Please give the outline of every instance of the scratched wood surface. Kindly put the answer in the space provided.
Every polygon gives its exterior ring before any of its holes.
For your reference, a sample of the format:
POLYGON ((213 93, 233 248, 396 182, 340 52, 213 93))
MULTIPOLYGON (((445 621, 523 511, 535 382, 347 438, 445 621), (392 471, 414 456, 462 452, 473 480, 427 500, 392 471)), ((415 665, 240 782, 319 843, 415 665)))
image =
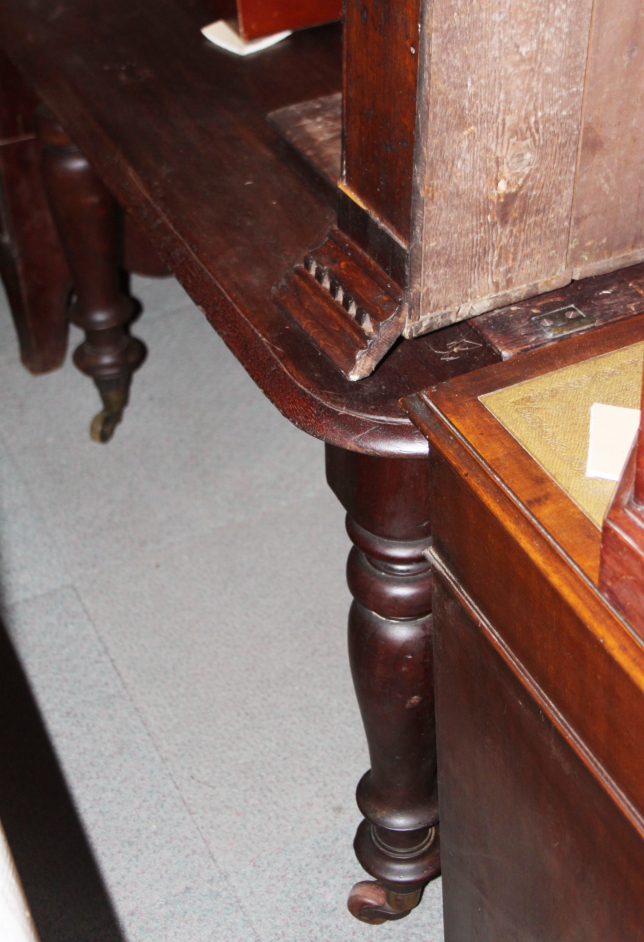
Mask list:
POLYGON ((282 135, 325 179, 335 187, 341 175, 342 95, 338 92, 311 100, 287 106, 270 113, 268 119, 282 135))
POLYGON ((487 0, 473 5, 467 0, 436 0, 422 34, 431 48, 423 51, 421 109, 425 109, 419 185, 424 204, 417 220, 421 246, 412 264, 414 273, 415 317, 430 318, 422 327, 428 329, 558 287, 570 280, 567 252, 592 4, 592 0, 553 0, 515 5, 508 0, 487 0))
POLYGON ((481 315, 471 320, 472 326, 504 360, 523 352, 553 343, 553 338, 541 324, 542 317, 573 305, 589 322, 581 328, 587 329, 644 313, 644 264, 631 268, 574 282, 562 289, 481 315))
POLYGON ((642 97, 644 93, 644 10, 639 0, 622 0, 618 5, 611 0, 595 0, 595 7, 586 86, 578 176, 573 213, 569 262, 576 278, 599 273, 641 261, 644 257, 643 189, 644 185, 644 114, 642 110, 642 97))

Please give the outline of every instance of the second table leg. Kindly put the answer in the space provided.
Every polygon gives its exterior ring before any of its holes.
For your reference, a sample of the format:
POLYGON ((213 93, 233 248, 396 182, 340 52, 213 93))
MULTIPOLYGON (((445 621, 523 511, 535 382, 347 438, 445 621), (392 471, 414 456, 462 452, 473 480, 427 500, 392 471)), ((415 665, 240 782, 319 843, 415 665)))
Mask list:
POLYGON ((103 409, 91 423, 91 437, 103 443, 110 439, 127 403, 132 373, 144 359, 145 349, 141 341, 130 336, 127 325, 133 314, 133 300, 121 290, 122 216, 117 202, 50 112, 40 105, 36 111, 39 136, 43 144, 43 174, 54 217, 73 278, 76 297, 69 318, 85 331, 86 337, 73 354, 76 366, 94 380, 102 399, 103 409))

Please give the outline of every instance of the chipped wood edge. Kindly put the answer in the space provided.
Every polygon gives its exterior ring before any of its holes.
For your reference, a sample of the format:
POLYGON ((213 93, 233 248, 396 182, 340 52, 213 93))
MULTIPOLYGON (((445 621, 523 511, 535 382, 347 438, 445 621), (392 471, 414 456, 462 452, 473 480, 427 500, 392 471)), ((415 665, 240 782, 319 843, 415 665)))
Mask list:
POLYGON ((572 270, 568 269, 554 277, 518 287, 509 291, 467 302, 446 310, 431 313, 422 317, 418 320, 407 324, 402 334, 407 340, 451 324, 546 293, 567 286, 572 280, 572 270))
POLYGON ((644 248, 619 256, 605 259, 574 268, 572 271, 572 276, 573 280, 581 280, 585 278, 606 274, 644 262, 644 248))
POLYGON ((402 301, 395 313, 385 322, 381 324, 377 340, 358 354, 355 365, 348 375, 349 381, 355 381, 365 378, 370 375, 381 360, 401 334, 408 317, 409 309, 408 304, 402 301))

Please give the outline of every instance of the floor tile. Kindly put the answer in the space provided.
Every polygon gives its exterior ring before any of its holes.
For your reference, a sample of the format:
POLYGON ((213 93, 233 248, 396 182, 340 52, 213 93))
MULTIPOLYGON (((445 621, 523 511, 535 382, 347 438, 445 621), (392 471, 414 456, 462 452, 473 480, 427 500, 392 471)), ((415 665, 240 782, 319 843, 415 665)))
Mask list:
POLYGON ((5 367, 0 375, 0 396, 3 402, 2 431, 22 480, 41 510, 47 529, 59 538, 70 575, 104 567, 154 545, 166 544, 193 532, 202 532, 325 489, 322 445, 298 432, 267 402, 194 306, 186 312, 149 321, 139 331, 150 348, 150 356, 134 379, 132 399, 123 423, 107 447, 89 441, 88 424, 99 403, 94 386, 69 363, 64 370, 34 379, 17 362, 5 367))
POLYGON ((353 883, 367 878, 355 860, 352 850, 353 829, 345 825, 326 830, 307 839, 295 841, 269 856, 258 858, 236 870, 232 879, 245 904, 261 942, 366 942, 443 942, 441 887, 440 877, 426 888, 420 906, 402 921, 372 926, 356 921, 345 908, 348 893, 353 883))
POLYGON ((8 362, 18 360, 20 355, 16 332, 8 307, 6 296, 2 283, 0 281, 0 363, 8 362))
POLYGON ((10 608, 7 621, 9 633, 32 684, 33 690, 102 872, 119 913, 131 912, 138 904, 148 910, 153 904, 170 899, 190 886, 202 886, 205 880, 222 879, 147 731, 73 589, 67 587, 10 608))
POLYGON ((368 763, 363 734, 351 682, 346 651, 345 626, 350 599, 344 583, 344 563, 348 546, 341 509, 330 494, 260 516, 250 528, 220 529, 159 554, 147 554, 132 565, 118 567, 79 581, 78 589, 87 608, 218 862, 230 872, 241 858, 275 849, 296 835, 308 836, 341 813, 353 825, 359 820, 353 797, 355 785, 368 763))
POLYGON ((147 321, 153 318, 176 314, 177 312, 187 309, 194 309, 194 304, 188 295, 174 277, 151 277, 132 275, 130 283, 130 291, 133 297, 141 304, 142 308, 139 318, 147 321))
POLYGON ((69 581, 68 574, 60 544, 49 530, 38 504, 32 498, 1 434, 0 435, 0 607, 44 593, 69 581))

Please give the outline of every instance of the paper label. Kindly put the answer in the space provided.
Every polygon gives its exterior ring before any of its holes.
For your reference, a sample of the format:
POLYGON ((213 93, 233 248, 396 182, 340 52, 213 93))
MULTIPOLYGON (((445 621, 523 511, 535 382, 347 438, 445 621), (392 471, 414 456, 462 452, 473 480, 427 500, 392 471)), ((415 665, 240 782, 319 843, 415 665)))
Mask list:
POLYGON ((292 31, 283 31, 272 35, 249 41, 243 41, 225 20, 219 20, 202 28, 201 32, 212 43, 236 55, 245 56, 273 46, 290 35, 292 31))
POLYGON ((618 482, 638 431, 641 410, 597 403, 593 403, 590 410, 590 433, 586 476, 618 482))

